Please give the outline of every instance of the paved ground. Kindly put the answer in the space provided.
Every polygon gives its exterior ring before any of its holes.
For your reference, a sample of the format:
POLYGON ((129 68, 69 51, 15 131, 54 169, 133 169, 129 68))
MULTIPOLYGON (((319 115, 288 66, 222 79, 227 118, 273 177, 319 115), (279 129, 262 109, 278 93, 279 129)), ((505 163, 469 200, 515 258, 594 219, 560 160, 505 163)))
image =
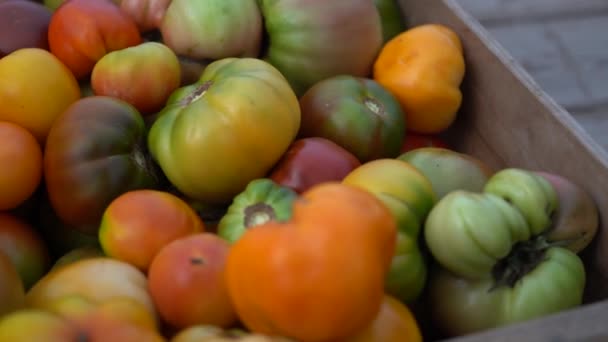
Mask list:
POLYGON ((608 150, 608 0, 457 0, 461 5, 475 16, 484 26, 522 65, 547 93, 568 110, 598 143, 608 150))

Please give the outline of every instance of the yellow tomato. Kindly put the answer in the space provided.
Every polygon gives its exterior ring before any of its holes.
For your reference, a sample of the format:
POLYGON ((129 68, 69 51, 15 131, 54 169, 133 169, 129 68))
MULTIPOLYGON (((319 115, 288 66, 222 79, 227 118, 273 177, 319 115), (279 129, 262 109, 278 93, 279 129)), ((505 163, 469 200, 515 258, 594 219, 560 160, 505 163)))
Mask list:
POLYGON ((48 132, 55 118, 59 115, 71 104, 81 97, 79 85, 73 74, 63 63, 47 50, 36 48, 25 48, 15 51, 0 59, 0 117, 0 121, 8 121, 19 125, 30 131, 40 143, 44 143, 48 132))
POLYGON ((389 295, 385 295, 380 311, 372 323, 362 332, 347 340, 347 342, 375 342, 379 341, 386 342, 422 342, 422 336, 421 331, 415 317, 407 306, 389 295))

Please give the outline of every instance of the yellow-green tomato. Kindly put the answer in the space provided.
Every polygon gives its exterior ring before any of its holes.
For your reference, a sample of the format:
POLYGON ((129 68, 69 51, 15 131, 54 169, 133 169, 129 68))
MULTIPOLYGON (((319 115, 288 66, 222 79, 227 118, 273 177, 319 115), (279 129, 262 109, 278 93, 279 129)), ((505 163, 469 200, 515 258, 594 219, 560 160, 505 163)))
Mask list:
POLYGON ((166 105, 152 125, 148 137, 149 151, 171 183, 181 192, 193 199, 210 204, 229 203, 234 196, 244 190, 248 182, 266 175, 287 149, 296 136, 300 126, 300 109, 296 95, 283 75, 272 65, 262 60, 253 58, 224 58, 209 64, 197 82, 177 89, 170 97, 166 105))

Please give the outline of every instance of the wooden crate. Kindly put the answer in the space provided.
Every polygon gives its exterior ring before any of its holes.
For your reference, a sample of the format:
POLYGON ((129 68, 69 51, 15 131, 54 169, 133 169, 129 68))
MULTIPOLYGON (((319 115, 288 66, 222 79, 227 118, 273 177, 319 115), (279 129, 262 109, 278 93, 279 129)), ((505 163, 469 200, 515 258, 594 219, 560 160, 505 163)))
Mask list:
POLYGON ((600 230, 593 243, 582 254, 587 270, 587 285, 585 293, 585 303, 580 307, 525 322, 451 339, 458 342, 505 341, 608 341, 608 155, 579 125, 570 114, 552 100, 472 16, 465 12, 455 0, 399 0, 408 27, 426 23, 440 23, 454 29, 462 39, 467 66, 465 79, 462 86, 464 101, 457 121, 446 137, 457 149, 471 154, 487 162, 494 167, 512 166, 558 173, 581 185, 592 195, 600 211, 600 230))

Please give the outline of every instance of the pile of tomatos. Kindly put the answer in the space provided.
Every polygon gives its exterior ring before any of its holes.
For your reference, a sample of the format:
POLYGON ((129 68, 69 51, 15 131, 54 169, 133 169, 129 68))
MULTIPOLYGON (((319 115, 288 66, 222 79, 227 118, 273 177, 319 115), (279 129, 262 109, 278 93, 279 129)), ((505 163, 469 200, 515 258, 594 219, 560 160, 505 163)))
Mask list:
POLYGON ((439 136, 453 127, 462 103, 461 83, 465 74, 465 58, 459 35, 440 22, 408 27, 395 0, 0 0, 0 195, 0 341, 217 341, 420 341, 467 334, 558 312, 582 304, 586 275, 579 253, 594 239, 598 226, 598 210, 588 193, 565 177, 539 170, 494 167, 475 157, 455 150, 439 136))

